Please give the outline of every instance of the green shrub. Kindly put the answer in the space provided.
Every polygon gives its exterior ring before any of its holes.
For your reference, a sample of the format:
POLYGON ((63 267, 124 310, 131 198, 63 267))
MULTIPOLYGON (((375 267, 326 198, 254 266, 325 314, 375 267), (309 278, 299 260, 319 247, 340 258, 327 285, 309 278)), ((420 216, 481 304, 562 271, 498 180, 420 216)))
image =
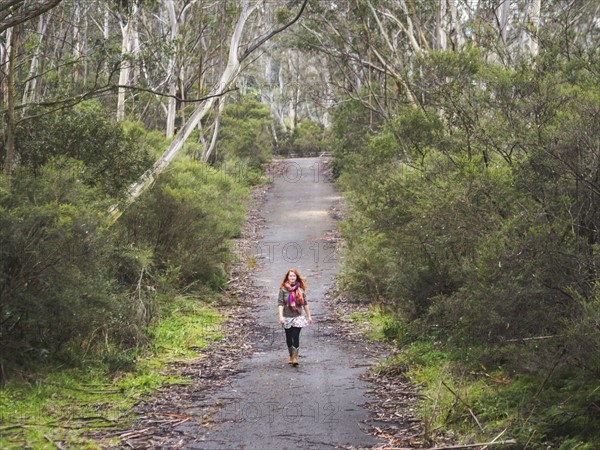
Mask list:
POLYGON ((213 158, 216 162, 231 161, 236 161, 255 169, 260 169, 264 163, 270 161, 272 153, 272 136, 270 130, 271 121, 268 108, 263 104, 250 97, 246 97, 235 103, 227 105, 222 114, 218 143, 213 158))
POLYGON ((82 163, 64 158, 58 158, 39 168, 37 176, 32 176, 21 170, 16 173, 10 188, 2 187, 0 198, 0 315, 0 354, 3 361, 11 365, 59 358, 61 353, 71 362, 76 359, 69 356, 74 351, 80 355, 94 347, 95 342, 110 338, 120 317, 127 316, 125 303, 107 268, 107 257, 110 252, 112 239, 102 219, 108 204, 96 201, 100 196, 95 189, 86 185, 79 175, 83 169, 82 163))
POLYGON ((151 252, 154 266, 169 278, 168 282, 180 287, 199 284, 220 286, 225 282, 226 268, 231 257, 230 240, 238 235, 244 219, 244 207, 248 192, 228 174, 198 162, 189 157, 184 157, 172 163, 169 171, 161 176, 156 185, 128 209, 119 222, 124 246, 132 245, 151 252))
POLYGON ((294 154, 298 156, 307 156, 320 154, 328 149, 327 135, 323 127, 309 120, 301 120, 300 122, 279 146, 278 153, 285 155, 294 154))
POLYGON ((103 192, 112 196, 117 196, 152 164, 147 149, 143 144, 143 129, 138 125, 127 123, 123 126, 109 117, 96 101, 88 101, 71 108, 25 121, 18 127, 16 137, 16 150, 21 165, 36 173, 53 157, 66 156, 83 162, 79 175, 86 184, 100 187, 103 192))
POLYGON ((330 146, 335 157, 333 169, 333 174, 336 179, 345 169, 347 158, 357 153, 361 153, 365 147, 367 143, 368 136, 380 126, 383 122, 382 118, 366 108, 362 103, 356 100, 339 103, 331 112, 332 120, 330 146), (373 123, 370 122, 374 119, 373 123))

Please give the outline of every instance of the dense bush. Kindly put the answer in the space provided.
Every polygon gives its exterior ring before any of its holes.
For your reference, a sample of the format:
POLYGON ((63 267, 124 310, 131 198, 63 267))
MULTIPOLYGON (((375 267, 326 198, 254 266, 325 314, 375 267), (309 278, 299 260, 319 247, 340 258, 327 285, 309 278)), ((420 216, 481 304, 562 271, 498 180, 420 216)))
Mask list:
POLYGON ((225 281, 226 267, 231 257, 229 241, 239 234, 244 218, 244 203, 248 193, 234 178, 223 171, 214 169, 187 156, 172 163, 171 169, 160 178, 152 190, 146 193, 126 211, 120 222, 123 244, 150 250, 154 259, 154 266, 164 274, 170 273, 172 283, 177 287, 206 283, 218 287, 225 281))
MULTIPOLYGON (((600 374, 598 298, 600 218, 599 176, 600 94, 595 61, 566 61, 556 54, 543 54, 537 64, 509 69, 483 63, 475 51, 424 55, 411 83, 423 101, 421 108, 405 108, 372 133, 365 128, 354 128, 354 142, 364 142, 363 147, 336 151, 341 184, 353 208, 341 227, 347 243, 340 283, 351 297, 376 302, 403 322, 401 342, 425 343, 450 355, 452 371, 461 374, 452 380, 469 392, 473 413, 490 426, 510 427, 512 435, 534 447, 551 443, 564 448, 592 448, 600 418, 594 405, 599 393, 595 381, 600 374), (482 374, 498 373, 500 386, 481 382, 482 374)), ((452 398, 442 409, 445 421, 459 428, 471 415, 452 398)), ((433 370, 441 378, 426 381, 438 396, 440 381, 452 378, 448 370, 433 366, 418 371, 433 370)), ((335 126, 350 131, 353 120, 335 126)), ((436 399, 433 411, 443 404, 436 399)), ((340 115, 335 120, 349 119, 340 115)))
POLYGON ((328 143, 326 130, 321 126, 309 120, 301 120, 299 124, 293 129, 293 131, 283 138, 278 147, 278 153, 284 155, 288 155, 292 154, 296 156, 312 156, 320 154, 328 149, 328 143))
POLYGON ((45 163, 55 156, 65 156, 84 162, 79 175, 88 185, 98 185, 106 194, 117 196, 152 164, 147 148, 141 145, 142 137, 145 132, 141 127, 130 124, 126 127, 111 119, 96 101, 88 101, 69 109, 65 109, 52 114, 43 114, 23 122, 17 129, 16 142, 16 150, 21 166, 26 167, 34 173, 38 173, 45 163))
MULTIPOLYGON (((245 173, 240 179, 186 157, 174 162, 151 189, 130 207, 115 225, 108 225, 108 210, 130 182, 151 165, 150 158, 159 155, 166 145, 165 139, 155 133, 147 133, 137 122, 116 123, 108 119, 95 102, 90 102, 54 115, 45 115, 25 123, 19 130, 18 142, 19 160, 10 185, 3 180, 0 189, 0 364, 8 372, 15 368, 58 361, 75 366, 88 357, 103 361, 114 370, 131 368, 138 348, 152 341, 147 328, 178 292, 219 287, 226 281, 227 265, 231 260, 230 240, 239 234, 248 195, 245 186, 260 175, 245 173)), ((256 158, 251 152, 241 157, 256 158)))
POLYGON ((260 169, 264 163, 270 161, 273 147, 270 127, 271 123, 269 111, 267 107, 250 97, 242 97, 238 102, 227 105, 222 113, 219 138, 214 158, 217 162, 235 161, 242 165, 260 169))
POLYGON ((565 64, 563 76, 541 71, 540 66, 520 68, 512 71, 480 63, 476 53, 435 55, 423 60, 422 78, 414 81, 427 97, 428 108, 403 110, 371 136, 364 128, 365 151, 337 152, 342 172, 339 180, 354 208, 342 227, 349 246, 342 273, 345 283, 355 297, 367 296, 397 311, 423 333, 441 333, 458 347, 487 346, 487 359, 525 371, 546 369, 550 363, 542 347, 568 346, 567 332, 587 314, 582 305, 592 302, 598 264, 597 242, 600 225, 597 168, 600 155, 592 137, 598 135, 599 92, 588 73, 565 64), (502 349, 514 347, 514 341, 551 335, 555 338, 539 341, 536 351, 540 357, 502 349), (577 79, 579 84, 574 86, 568 79, 577 79))
POLYGON ((384 122, 383 118, 375 114, 364 106, 359 100, 349 100, 333 108, 331 112, 332 121, 329 144, 335 157, 333 169, 333 173, 336 178, 342 171, 347 160, 355 153, 361 153, 364 148, 371 133, 376 131, 384 122))
POLYGON ((84 168, 81 163, 67 158, 57 158, 39 168, 37 177, 21 172, 16 173, 11 187, 1 186, 0 193, 0 363, 25 365, 39 360, 63 358, 73 352, 81 354, 93 347, 94 338, 110 340, 111 335, 121 326, 116 323, 129 315, 127 302, 106 268, 112 240, 102 220, 107 204, 98 202, 99 192, 82 181, 80 175, 84 168))

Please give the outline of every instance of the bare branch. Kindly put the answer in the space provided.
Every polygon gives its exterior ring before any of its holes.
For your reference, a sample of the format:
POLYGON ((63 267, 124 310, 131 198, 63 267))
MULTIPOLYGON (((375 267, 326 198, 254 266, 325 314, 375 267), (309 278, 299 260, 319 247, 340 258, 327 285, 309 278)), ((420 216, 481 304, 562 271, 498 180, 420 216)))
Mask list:
POLYGON ((305 8, 308 3, 308 0, 304 0, 299 12, 290 22, 268 34, 247 49, 240 58, 239 61, 241 62, 259 47, 270 39, 274 36, 280 33, 298 21, 302 14, 305 8))
POLYGON ((62 0, 38 0, 31 2, 27 2, 24 0, 10 0, 6 1, 0 2, 0 33, 10 28, 25 22, 40 15, 57 6, 62 0))

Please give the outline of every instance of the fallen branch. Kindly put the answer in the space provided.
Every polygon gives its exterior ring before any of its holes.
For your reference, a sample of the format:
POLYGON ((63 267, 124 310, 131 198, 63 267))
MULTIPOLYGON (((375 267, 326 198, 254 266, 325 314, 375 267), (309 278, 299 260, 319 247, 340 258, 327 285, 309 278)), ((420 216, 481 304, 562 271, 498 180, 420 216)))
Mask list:
POLYGON ((190 420, 190 417, 183 419, 177 422, 173 423, 173 427, 176 427, 190 420))
POLYGON ((52 440, 48 435, 44 435, 44 438, 49 442, 54 445, 54 446, 60 450, 64 450, 62 446, 58 443, 52 440))
MULTIPOLYGON (((491 444, 496 442, 507 430, 506 427, 502 432, 497 435, 490 443, 491 444)), ((482 450, 486 450, 488 448, 488 444, 481 449, 482 450)))
POLYGON ((553 338, 561 337, 564 335, 549 335, 545 336, 538 336, 534 337, 522 338, 507 339, 506 342, 522 342, 540 340, 552 339, 553 338))
POLYGON ((117 420, 106 418, 108 417, 100 416, 83 416, 79 417, 74 417, 69 420, 76 421, 102 421, 106 422, 115 423, 117 422, 117 420))
POLYGON ((152 429, 149 427, 146 428, 138 430, 134 430, 127 432, 124 433, 118 436, 122 439, 129 438, 133 436, 143 435, 143 434, 152 429))
POLYGON ((502 441, 482 443, 467 444, 451 446, 430 448, 429 450, 445 450, 464 449, 469 448, 482 447, 494 445, 506 445, 515 444, 518 442, 513 439, 508 439, 510 440, 502 441))
POLYGON ((11 424, 13 425, 9 425, 0 427, 0 431, 4 431, 12 429, 20 428, 24 428, 28 426, 30 426, 26 424, 11 424))
POLYGON ((443 381, 442 380, 442 384, 467 408, 470 414, 473 418, 482 432, 485 432, 482 426, 476 416, 473 412, 469 405, 456 393, 443 381))

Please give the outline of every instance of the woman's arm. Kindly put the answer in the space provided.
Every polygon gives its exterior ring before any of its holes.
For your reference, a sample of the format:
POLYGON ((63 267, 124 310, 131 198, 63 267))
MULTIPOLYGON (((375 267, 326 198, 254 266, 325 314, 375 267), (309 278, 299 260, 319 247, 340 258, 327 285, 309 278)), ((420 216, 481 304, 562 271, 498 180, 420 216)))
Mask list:
POLYGON ((279 322, 282 326, 284 324, 283 309, 285 308, 281 305, 278 305, 278 314, 279 322))
POLYGON ((305 312, 307 317, 307 321, 310 323, 312 323, 313 322, 308 304, 305 304, 304 307, 305 312))

